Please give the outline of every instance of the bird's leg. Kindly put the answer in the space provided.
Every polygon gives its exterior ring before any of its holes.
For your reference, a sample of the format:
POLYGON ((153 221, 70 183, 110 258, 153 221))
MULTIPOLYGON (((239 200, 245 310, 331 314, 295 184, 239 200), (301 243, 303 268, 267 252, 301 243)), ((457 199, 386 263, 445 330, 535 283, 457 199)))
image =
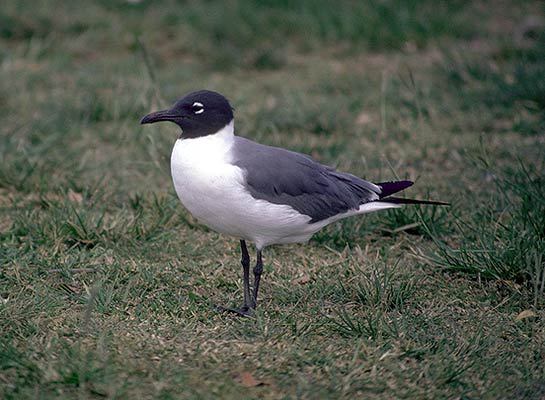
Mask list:
POLYGON ((244 302, 240 310, 248 311, 249 308, 253 308, 252 305, 252 298, 250 286, 249 270, 250 268, 250 259, 245 240, 240 240, 241 250, 242 255, 241 256, 241 262, 243 269, 243 284, 244 298, 244 302))
POLYGON ((262 251, 258 249, 257 252, 257 261, 253 271, 254 275, 253 301, 252 308, 256 309, 255 308, 257 304, 258 293, 261 275, 263 271, 262 251))
POLYGON ((241 316, 251 316, 251 312, 255 307, 255 303, 254 298, 251 291, 250 284, 250 258, 246 244, 245 240, 240 239, 241 253, 241 262, 243 269, 243 281, 244 303, 240 308, 216 307, 218 310, 234 313, 241 316))

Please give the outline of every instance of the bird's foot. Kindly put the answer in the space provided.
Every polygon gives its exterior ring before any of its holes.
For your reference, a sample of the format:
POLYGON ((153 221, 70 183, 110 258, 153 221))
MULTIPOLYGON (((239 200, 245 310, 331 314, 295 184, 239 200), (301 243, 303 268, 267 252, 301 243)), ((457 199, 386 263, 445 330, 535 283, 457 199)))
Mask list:
POLYGON ((216 305, 215 307, 218 311, 232 313, 242 317, 247 317, 252 318, 254 315, 254 308, 249 307, 245 305, 242 306, 237 308, 225 307, 216 305))

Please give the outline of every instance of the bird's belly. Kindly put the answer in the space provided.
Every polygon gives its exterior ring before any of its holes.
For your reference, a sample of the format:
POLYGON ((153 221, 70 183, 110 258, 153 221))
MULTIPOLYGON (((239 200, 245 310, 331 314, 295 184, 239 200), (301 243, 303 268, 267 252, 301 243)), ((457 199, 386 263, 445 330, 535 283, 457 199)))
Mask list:
POLYGON ((175 146, 171 161, 171 169, 174 186, 177 194, 182 203, 191 214, 201 222, 218 232, 253 241, 259 248, 270 244, 294 242, 306 240, 314 233, 308 230, 312 227, 308 223, 310 217, 301 214, 289 206, 274 204, 266 201, 253 198, 245 188, 243 172, 240 168, 218 158, 215 162, 209 158, 204 162, 194 159, 190 160, 191 155, 177 150, 175 146))
POLYGON ((240 225, 237 221, 237 216, 240 212, 241 204, 234 191, 238 189, 233 183, 231 177, 225 175, 225 171, 219 171, 214 174, 205 174, 203 170, 198 171, 191 169, 185 169, 182 171, 177 171, 173 170, 173 181, 176 192, 180 200, 190 213, 200 221, 213 229, 223 233, 234 235, 238 235, 242 233, 240 225))

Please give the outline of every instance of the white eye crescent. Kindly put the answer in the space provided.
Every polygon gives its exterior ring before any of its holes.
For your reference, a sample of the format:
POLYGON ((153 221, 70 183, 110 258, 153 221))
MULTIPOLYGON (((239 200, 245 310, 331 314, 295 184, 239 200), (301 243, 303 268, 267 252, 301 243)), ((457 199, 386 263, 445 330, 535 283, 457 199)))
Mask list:
POLYGON ((194 102, 192 106, 193 110, 195 114, 200 114, 204 112, 204 107, 202 103, 198 102, 194 102))

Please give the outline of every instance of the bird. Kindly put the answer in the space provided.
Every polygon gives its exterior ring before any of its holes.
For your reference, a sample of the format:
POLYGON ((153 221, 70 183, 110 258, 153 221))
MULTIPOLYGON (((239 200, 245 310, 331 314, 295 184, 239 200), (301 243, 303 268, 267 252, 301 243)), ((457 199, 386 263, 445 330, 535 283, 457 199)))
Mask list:
POLYGON ((256 308, 263 269, 262 251, 270 245, 307 242, 313 234, 332 223, 351 216, 400 207, 406 204, 449 205, 445 202, 401 198, 393 195, 414 184, 408 180, 373 183, 356 176, 319 163, 307 155, 281 148, 261 144, 234 134, 234 110, 226 97, 214 91, 200 90, 190 93, 175 102, 171 108, 150 113, 141 119, 141 125, 167 121, 176 124, 181 130, 172 150, 170 162, 172 180, 179 200, 197 220, 217 232, 236 238, 240 241, 243 284, 243 304, 238 308, 218 307, 242 316, 252 316, 256 308), (246 241, 253 243, 256 249, 256 263, 253 269, 253 285, 250 284, 250 258, 246 241))

